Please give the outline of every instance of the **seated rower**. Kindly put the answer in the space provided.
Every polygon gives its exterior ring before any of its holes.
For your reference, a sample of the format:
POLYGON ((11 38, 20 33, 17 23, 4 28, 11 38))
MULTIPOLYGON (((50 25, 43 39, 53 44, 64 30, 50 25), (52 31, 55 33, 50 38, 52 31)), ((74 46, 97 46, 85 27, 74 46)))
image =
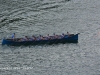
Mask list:
POLYGON ((36 37, 37 42, 38 41, 42 39, 40 37, 36 37))
POLYGON ((53 34, 53 39, 57 39, 57 34, 56 36, 54 32, 53 34))
POLYGON ((27 41, 28 39, 28 37, 26 35, 25 37, 20 40, 23 41, 27 41))
POLYGON ((33 38, 31 39, 36 40, 36 37, 34 36, 31 37, 33 38))
POLYGON ((45 40, 45 37, 41 36, 41 40, 45 40))
POLYGON ((65 35, 66 34, 62 33, 61 37, 62 39, 65 35))
POLYGON ((59 39, 59 35, 56 35, 54 32, 53 36, 54 34, 54 39, 59 39))
POLYGON ((47 39, 50 39, 50 37, 48 33, 47 35, 47 39))
POLYGON ((67 32, 67 35, 70 37, 74 35, 75 34, 69 34, 69 32, 67 32))
POLYGON ((43 40, 48 40, 48 37, 43 37, 43 40))
POLYGON ((25 39, 28 40, 28 36, 25 36, 25 39))
POLYGON ((54 32, 53 34, 54 38, 56 36, 54 32))
POLYGON ((40 40, 43 40, 44 38, 41 34, 39 37, 40 40))
POLYGON ((66 35, 70 36, 69 32, 68 31, 66 35))
POLYGON ((56 39, 59 39, 59 35, 56 35, 56 39))
POLYGON ((35 39, 35 37, 33 36, 27 39, 30 41, 36 40, 35 39))
POLYGON ((58 35, 58 39, 64 38, 62 36, 62 35, 58 35))

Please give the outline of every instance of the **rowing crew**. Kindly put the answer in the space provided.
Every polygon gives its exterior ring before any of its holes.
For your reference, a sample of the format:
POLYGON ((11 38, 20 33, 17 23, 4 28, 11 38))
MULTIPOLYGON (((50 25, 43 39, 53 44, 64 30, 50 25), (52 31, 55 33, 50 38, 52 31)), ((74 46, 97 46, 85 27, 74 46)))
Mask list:
MULTIPOLYGON (((40 35, 37 37, 34 36, 30 37, 26 36, 23 38, 21 38, 17 41, 29 41, 38 40, 36 41, 41 40, 49 40, 56 39, 60 39, 66 36, 67 37, 71 36, 70 35, 67 31, 67 34, 62 33, 62 35, 56 35, 54 32, 53 36, 49 36, 49 35, 48 33, 46 37, 45 37, 41 35, 40 35)), ((13 41, 15 38, 15 32, 12 36, 13 41)))

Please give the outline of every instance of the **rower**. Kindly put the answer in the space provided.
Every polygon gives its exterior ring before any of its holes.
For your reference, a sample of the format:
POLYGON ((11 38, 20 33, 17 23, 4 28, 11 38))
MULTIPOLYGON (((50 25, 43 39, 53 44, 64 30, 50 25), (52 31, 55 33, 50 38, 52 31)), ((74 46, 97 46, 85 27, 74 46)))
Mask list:
POLYGON ((57 37, 54 32, 53 34, 53 39, 56 39, 57 37))
POLYGON ((33 34, 32 39, 35 40, 36 40, 35 36, 33 34))
POLYGON ((47 39, 50 39, 50 37, 48 33, 47 35, 47 39))
POLYGON ((64 32, 63 34, 62 32, 62 39, 65 35, 64 32))
POLYGON ((68 31, 66 35, 70 36, 69 32, 68 31))
POLYGON ((36 40, 35 39, 35 37, 33 36, 27 39, 30 41, 36 40))
POLYGON ((26 35, 25 37, 20 40, 23 41, 27 41, 28 39, 28 37, 26 35))

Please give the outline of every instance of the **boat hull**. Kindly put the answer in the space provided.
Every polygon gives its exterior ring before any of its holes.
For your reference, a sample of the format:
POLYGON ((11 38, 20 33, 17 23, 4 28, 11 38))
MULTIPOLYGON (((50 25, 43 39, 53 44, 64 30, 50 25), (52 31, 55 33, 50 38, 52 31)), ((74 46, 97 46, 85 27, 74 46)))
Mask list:
POLYGON ((44 40, 34 41, 19 41, 21 42, 17 41, 16 41, 5 39, 2 40, 2 45, 11 45, 15 46, 26 45, 39 45, 44 44, 42 45, 47 44, 52 44, 65 43, 78 43, 78 34, 74 35, 70 37, 66 36, 64 38, 60 39, 44 40))

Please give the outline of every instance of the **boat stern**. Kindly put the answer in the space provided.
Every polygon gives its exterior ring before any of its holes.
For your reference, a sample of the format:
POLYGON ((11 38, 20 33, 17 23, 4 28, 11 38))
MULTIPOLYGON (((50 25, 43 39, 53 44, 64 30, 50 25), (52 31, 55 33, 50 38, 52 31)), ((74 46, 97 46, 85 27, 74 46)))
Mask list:
POLYGON ((11 45, 13 42, 9 40, 5 39, 2 39, 2 45, 11 45))
POLYGON ((2 45, 5 45, 6 43, 5 39, 2 39, 2 45))

